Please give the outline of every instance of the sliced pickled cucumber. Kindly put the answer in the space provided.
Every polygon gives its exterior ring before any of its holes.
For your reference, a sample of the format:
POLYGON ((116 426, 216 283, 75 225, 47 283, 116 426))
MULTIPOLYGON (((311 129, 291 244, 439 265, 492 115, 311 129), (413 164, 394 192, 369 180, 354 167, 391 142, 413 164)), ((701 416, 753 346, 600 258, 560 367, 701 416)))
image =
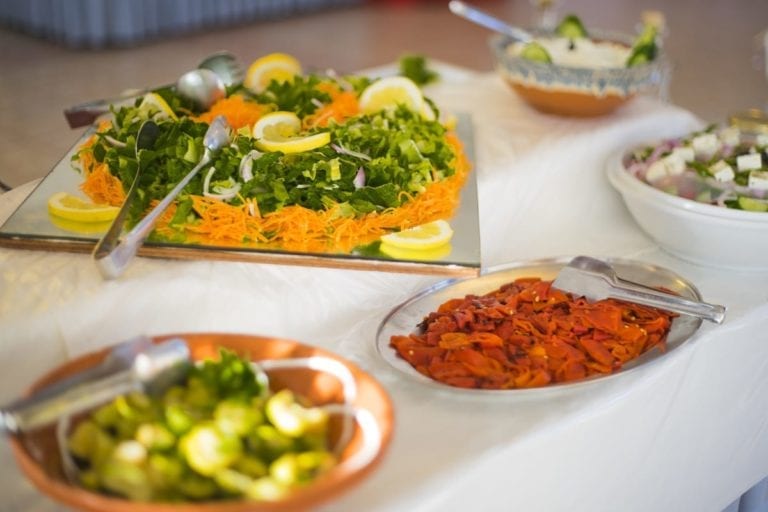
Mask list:
POLYGON ((738 197, 738 203, 739 207, 743 210, 759 212, 768 212, 768 201, 754 198, 746 197, 738 197))
POLYGON ((626 62, 626 67, 631 67, 647 63, 653 61, 656 57, 658 50, 656 42, 658 31, 657 26, 650 24, 645 24, 641 33, 634 42, 626 62))
POLYGON ((525 45, 522 50, 520 56, 528 60, 545 63, 551 63, 552 61, 550 54, 540 43, 534 41, 525 45))
POLYGON ((575 14, 569 14, 563 18, 556 28, 555 30, 556 34, 562 37, 573 39, 584 38, 588 37, 588 33, 580 19, 575 14))

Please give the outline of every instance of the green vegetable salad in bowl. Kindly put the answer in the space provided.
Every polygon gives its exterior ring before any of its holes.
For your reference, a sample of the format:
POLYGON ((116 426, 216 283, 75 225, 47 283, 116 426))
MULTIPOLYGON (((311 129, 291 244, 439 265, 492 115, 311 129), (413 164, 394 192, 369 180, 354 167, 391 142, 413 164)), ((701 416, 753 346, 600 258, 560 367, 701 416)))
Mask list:
POLYGON ((704 130, 691 133, 684 137, 665 140, 657 144, 637 149, 627 156, 626 166, 628 171, 639 179, 662 191, 702 203, 729 208, 768 213, 768 134, 742 134, 737 127, 719 127, 712 125, 704 130))
POLYGON ((643 230, 664 249, 681 258, 703 265, 747 271, 768 271, 768 204, 768 138, 765 134, 741 132, 736 126, 711 126, 679 137, 641 146, 610 158, 607 169, 609 181, 622 196, 630 212, 643 230))
MULTIPOLYGON (((191 512, 201 510, 234 511, 258 510, 261 503, 270 510, 295 510, 317 505, 348 489, 375 466, 389 443, 392 425, 390 400, 378 384, 367 374, 330 353, 288 340, 224 334, 183 335, 196 362, 183 381, 152 395, 137 392, 123 395, 77 418, 63 418, 55 428, 26 434, 23 442, 17 438, 11 442, 22 469, 43 492, 67 505, 89 510, 191 512)), ((46 376, 35 388, 45 386, 98 362, 104 352, 74 360, 46 376)))

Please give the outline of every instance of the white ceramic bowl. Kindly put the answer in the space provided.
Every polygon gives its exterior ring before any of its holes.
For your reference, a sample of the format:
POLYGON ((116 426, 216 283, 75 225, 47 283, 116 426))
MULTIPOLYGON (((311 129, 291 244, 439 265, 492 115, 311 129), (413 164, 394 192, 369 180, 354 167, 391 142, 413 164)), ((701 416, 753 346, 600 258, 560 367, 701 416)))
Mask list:
POLYGON ((663 192, 642 181, 627 171, 625 166, 626 156, 623 152, 610 157, 607 166, 607 174, 612 185, 622 196, 628 209, 642 229, 664 249, 680 258, 699 264, 716 267, 750 271, 768 271, 768 213, 738 210, 701 203, 663 192))

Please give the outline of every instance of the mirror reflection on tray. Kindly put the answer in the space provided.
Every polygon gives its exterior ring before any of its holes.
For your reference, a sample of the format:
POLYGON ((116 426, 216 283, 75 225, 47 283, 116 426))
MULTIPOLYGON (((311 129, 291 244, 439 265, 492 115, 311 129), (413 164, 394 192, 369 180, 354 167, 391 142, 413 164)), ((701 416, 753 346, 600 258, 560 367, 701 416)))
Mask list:
POLYGON ((162 214, 138 254, 174 258, 230 259, 397 271, 477 275, 480 265, 478 214, 470 118, 466 115, 441 112, 415 82, 401 75, 372 79, 362 75, 304 74, 298 61, 285 54, 272 54, 252 62, 242 81, 226 87, 226 95, 204 109, 178 85, 159 88, 122 103, 97 120, 0 229, 0 246, 88 252, 109 229, 135 180, 137 192, 130 196, 122 232, 127 233, 199 163, 204 155, 203 136, 215 116, 224 116, 230 129, 229 143, 214 154, 162 214), (139 127, 149 119, 159 128, 152 143, 136 144, 139 127))

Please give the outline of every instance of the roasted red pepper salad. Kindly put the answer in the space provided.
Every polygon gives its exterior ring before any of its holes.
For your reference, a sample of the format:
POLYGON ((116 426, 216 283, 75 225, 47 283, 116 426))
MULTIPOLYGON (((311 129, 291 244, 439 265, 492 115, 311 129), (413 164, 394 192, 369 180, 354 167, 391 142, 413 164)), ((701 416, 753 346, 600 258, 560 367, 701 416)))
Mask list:
POLYGON ((493 389, 530 388, 580 380, 593 376, 615 373, 626 363, 655 347, 664 350, 674 314, 645 306, 609 299, 593 302, 552 288, 552 282, 536 278, 521 278, 485 295, 471 295, 446 301, 422 320, 419 333, 392 336, 390 342, 398 354, 422 374, 447 385, 464 388, 493 389))

